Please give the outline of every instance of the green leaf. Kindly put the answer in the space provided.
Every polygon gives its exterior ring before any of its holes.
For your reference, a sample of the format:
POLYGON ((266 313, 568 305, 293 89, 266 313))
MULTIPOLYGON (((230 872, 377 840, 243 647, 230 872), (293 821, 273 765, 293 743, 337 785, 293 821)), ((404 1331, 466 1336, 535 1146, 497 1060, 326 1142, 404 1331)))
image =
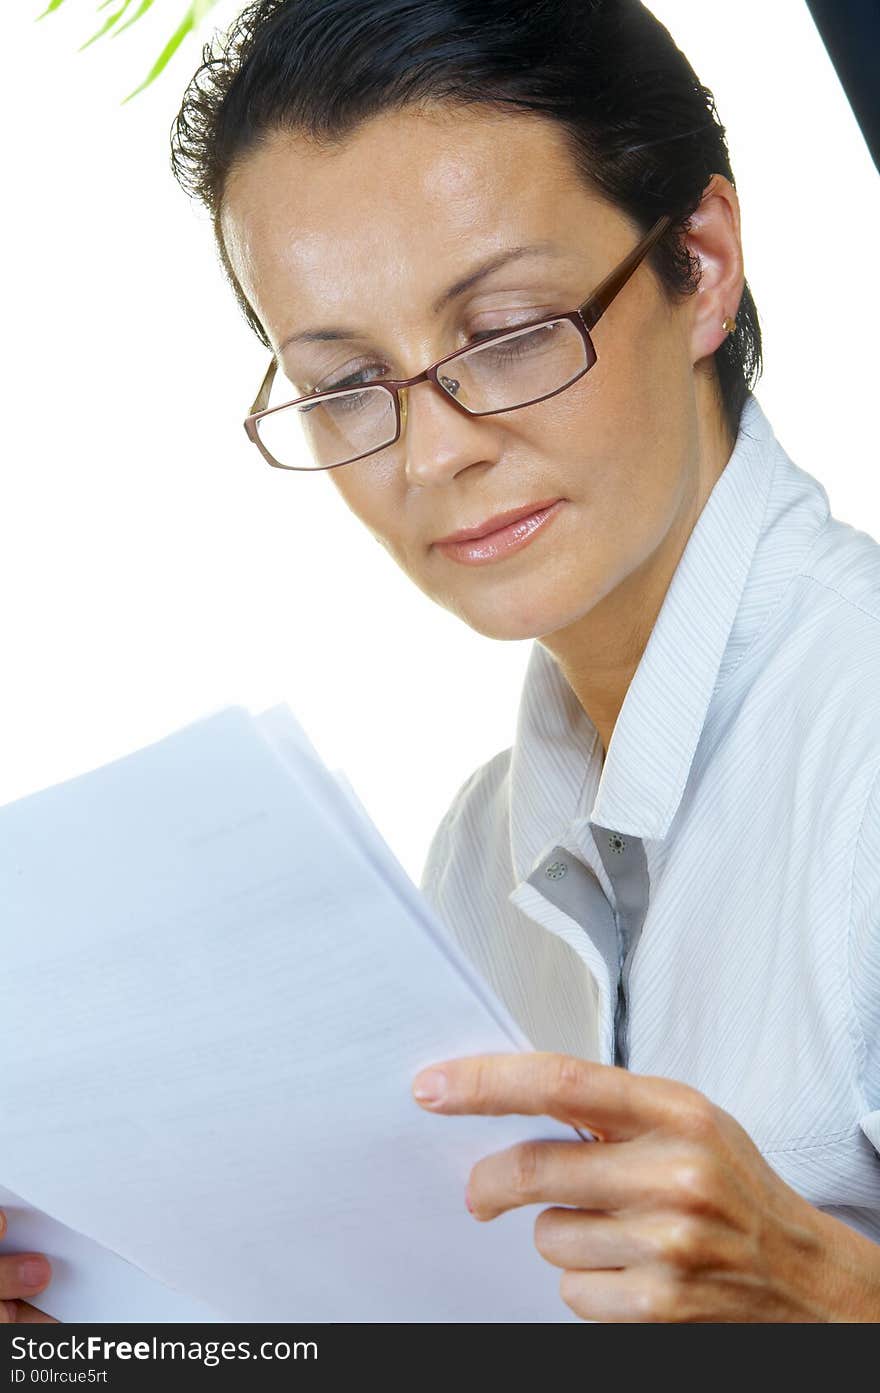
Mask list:
MULTIPOLYGON (((146 77, 120 104, 125 104, 152 83, 164 69, 187 35, 197 29, 220 0, 190 0, 187 10, 177 28, 162 50, 146 77)), ((106 10, 114 3, 117 7, 105 20, 101 26, 77 51, 81 52, 108 32, 113 39, 130 27, 153 7, 154 0, 141 0, 134 12, 123 23, 119 23, 136 0, 100 0, 97 6, 98 12, 106 10)), ((36 17, 39 21, 60 8, 65 0, 49 0, 48 6, 36 17)))
POLYGON ((140 6, 131 17, 123 24, 117 28, 111 36, 113 38, 117 37, 140 18, 152 7, 154 0, 141 0, 140 6))
POLYGON ((50 2, 46 9, 36 17, 37 22, 50 13, 57 10, 63 2, 63 0, 50 0, 50 2))
POLYGON ((192 3, 177 29, 163 49, 144 80, 130 93, 123 100, 121 104, 125 104, 152 83, 164 69, 186 36, 195 29, 197 23, 196 14, 196 3, 192 3))
MULTIPOLYGON (((85 43, 81 45, 77 51, 81 52, 112 28, 116 21, 122 17, 132 2, 132 0, 123 0, 121 7, 107 18, 102 27, 91 36, 85 43)), ((105 8, 106 4, 98 7, 105 8)))

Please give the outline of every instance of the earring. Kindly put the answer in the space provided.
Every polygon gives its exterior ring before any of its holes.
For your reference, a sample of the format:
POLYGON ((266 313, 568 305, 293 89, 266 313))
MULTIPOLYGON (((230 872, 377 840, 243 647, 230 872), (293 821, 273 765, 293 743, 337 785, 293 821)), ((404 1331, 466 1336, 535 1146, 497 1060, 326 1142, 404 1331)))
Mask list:
POLYGON ((726 333, 732 333, 736 327, 736 318, 728 316, 723 321, 722 326, 726 333))

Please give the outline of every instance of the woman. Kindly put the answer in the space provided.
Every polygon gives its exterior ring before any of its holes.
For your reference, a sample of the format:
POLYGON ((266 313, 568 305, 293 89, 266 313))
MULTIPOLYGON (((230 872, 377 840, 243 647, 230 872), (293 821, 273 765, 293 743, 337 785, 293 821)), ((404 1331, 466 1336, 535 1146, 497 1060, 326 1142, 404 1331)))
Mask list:
MULTIPOLYGON (((880 766, 880 546, 830 515, 825 490, 786 456, 751 390, 762 365, 758 317, 743 272, 738 195, 714 102, 664 28, 637 0, 421 0, 257 0, 193 78, 172 133, 174 173, 212 212, 220 258, 247 319, 273 356, 246 427, 270 465, 325 469, 344 500, 422 591, 490 639, 535 639, 513 747, 492 757, 463 784, 432 841, 422 883, 451 932, 530 1035, 536 1053, 444 1061, 414 1081, 415 1100, 439 1112, 546 1113, 588 1130, 604 1144, 540 1142, 483 1158, 473 1169, 466 1199, 477 1221, 536 1202, 535 1246, 560 1273, 560 1298, 584 1319, 616 1321, 880 1320, 880 766)), ((4 1297, 30 1297, 3 1259, 4 1297)))

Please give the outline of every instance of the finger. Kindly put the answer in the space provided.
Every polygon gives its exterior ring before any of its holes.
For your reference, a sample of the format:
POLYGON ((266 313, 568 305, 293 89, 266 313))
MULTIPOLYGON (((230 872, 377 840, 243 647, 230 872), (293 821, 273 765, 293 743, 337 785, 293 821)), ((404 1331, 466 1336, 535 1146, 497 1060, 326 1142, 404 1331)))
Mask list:
POLYGON ((0 1208, 0 1240, 4 1237, 7 1227, 7 1221, 5 1211, 0 1208))
POLYGON ((559 1291, 562 1299, 581 1319, 609 1323, 657 1323, 686 1322, 695 1318, 695 1313, 691 1308, 682 1289, 665 1277, 661 1270, 643 1266, 614 1271, 565 1270, 560 1280, 559 1291))
POLYGON ((647 1214, 610 1214, 563 1208, 548 1208, 538 1214, 534 1227, 534 1244, 544 1260, 562 1269, 608 1269, 658 1264, 678 1274, 688 1274, 718 1267, 726 1271, 732 1267, 731 1239, 722 1226, 711 1220, 670 1211, 647 1214))
POLYGON ((499 1114, 547 1115, 566 1123, 587 1128, 602 1140, 623 1140, 669 1124, 701 1095, 687 1086, 665 1078, 634 1074, 624 1068, 599 1064, 574 1056, 548 1052, 517 1053, 471 1056, 445 1061, 420 1072, 413 1081, 413 1097, 431 1111, 453 1114, 499 1114))
POLYGON ((17 1322, 18 1310, 18 1302, 12 1301, 0 1300, 0 1324, 12 1324, 17 1322))
POLYGON ((520 1143, 482 1158, 471 1169, 467 1189, 468 1205, 475 1220, 487 1221, 506 1211, 533 1203, 551 1203, 588 1211, 646 1210, 668 1204, 670 1182, 658 1147, 636 1140, 605 1147, 572 1142, 539 1140, 520 1143))
POLYGON ((20 1253, 0 1258, 0 1299, 12 1299, 25 1298, 35 1294, 44 1288, 52 1278, 51 1266, 44 1255, 37 1253, 20 1253))
POLYGON ((636 1265, 652 1256, 651 1245, 629 1218, 579 1209, 551 1208, 540 1211, 534 1226, 534 1244, 542 1257, 552 1265, 564 1269, 620 1269, 636 1265))

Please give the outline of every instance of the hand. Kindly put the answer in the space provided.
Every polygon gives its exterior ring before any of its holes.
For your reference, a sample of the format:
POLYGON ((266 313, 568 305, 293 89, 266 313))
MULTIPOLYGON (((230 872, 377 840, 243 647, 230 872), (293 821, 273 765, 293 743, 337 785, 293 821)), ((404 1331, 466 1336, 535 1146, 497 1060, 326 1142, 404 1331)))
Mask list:
POLYGON ((547 1262, 561 1269, 560 1297, 582 1319, 607 1322, 880 1321, 880 1247, 814 1207, 779 1178, 735 1119, 688 1085, 556 1053, 532 1052, 458 1058, 421 1071, 414 1081, 413 1095, 427 1110, 451 1114, 546 1115, 594 1133, 598 1141, 541 1141, 522 1143, 479 1160, 470 1173, 466 1201, 476 1220, 486 1221, 521 1205, 550 1202, 535 1220, 534 1243, 547 1262), (437 1070, 446 1076, 446 1096, 433 1103, 419 1095, 421 1084, 430 1084, 437 1070))
MULTIPOLYGON (((25 1297, 35 1295, 49 1284, 52 1273, 48 1259, 43 1255, 34 1252, 0 1256, 0 1323, 60 1323, 28 1302, 25 1297), (21 1274, 21 1264, 26 1261, 34 1261, 42 1264, 43 1271, 36 1281, 26 1281, 21 1274)), ((0 1208, 0 1240, 6 1235, 7 1223, 5 1212, 0 1208)))

